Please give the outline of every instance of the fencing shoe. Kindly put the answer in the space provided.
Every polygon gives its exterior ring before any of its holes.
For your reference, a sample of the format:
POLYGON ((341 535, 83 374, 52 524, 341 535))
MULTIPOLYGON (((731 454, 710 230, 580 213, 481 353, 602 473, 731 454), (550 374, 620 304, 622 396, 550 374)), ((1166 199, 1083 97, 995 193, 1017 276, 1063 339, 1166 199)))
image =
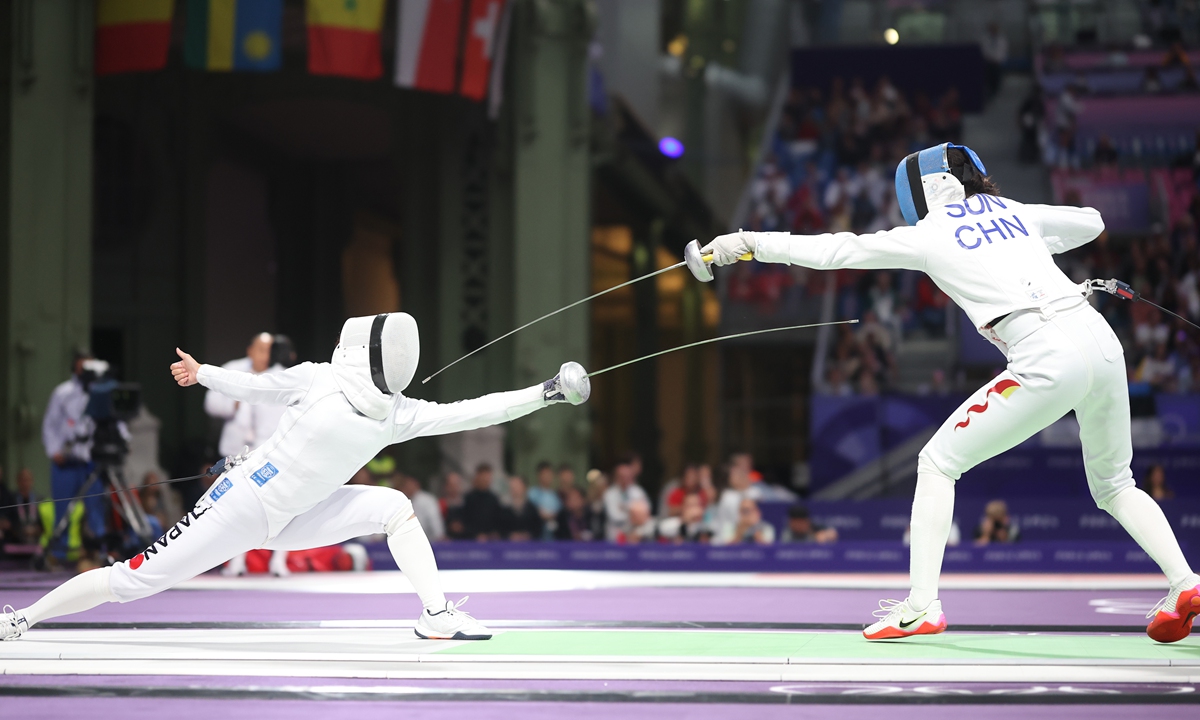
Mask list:
POLYGON ((864 630, 862 635, 869 640, 881 640, 901 638, 917 635, 937 634, 943 632, 947 626, 940 600, 933 600, 925 610, 914 610, 907 599, 903 601, 887 600, 880 600, 878 609, 872 614, 881 619, 864 630))
POLYGON ((458 609, 467 601, 469 596, 465 596, 457 603, 447 601, 445 609, 432 614, 427 609, 423 611, 414 628, 415 634, 422 639, 461 640, 486 640, 492 638, 492 632, 467 613, 458 609))
POLYGON ((0 640, 6 641, 19 639, 28 629, 28 623, 24 616, 20 615, 12 606, 5 606, 0 613, 0 640))
POLYGON ((1147 616, 1151 621, 1146 629, 1150 638, 1160 643, 1172 643, 1183 639, 1190 634, 1193 621, 1200 613, 1200 576, 1193 573, 1180 584, 1172 588, 1170 594, 1158 603, 1147 616))

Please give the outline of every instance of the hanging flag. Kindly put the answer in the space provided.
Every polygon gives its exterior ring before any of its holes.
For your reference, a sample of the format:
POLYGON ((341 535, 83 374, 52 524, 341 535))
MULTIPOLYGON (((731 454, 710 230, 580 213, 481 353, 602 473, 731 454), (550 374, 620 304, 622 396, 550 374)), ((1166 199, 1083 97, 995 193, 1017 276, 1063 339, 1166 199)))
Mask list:
POLYGON ((95 58, 95 75, 158 70, 165 67, 170 43, 174 0, 99 0, 96 7, 95 58))
POLYGON ((187 0, 185 50, 185 61, 190 68, 214 71, 272 71, 280 69, 282 56, 281 50, 282 0, 187 0))
POLYGON ((498 30, 506 0, 471 0, 470 11, 466 32, 463 55, 462 75, 459 85, 459 93, 469 98, 480 101, 487 95, 489 81, 489 70, 494 57, 497 44, 498 30))
POLYGON ((306 20, 308 28, 308 65, 310 73, 320 75, 336 75, 368 80, 382 76, 382 65, 380 55, 380 34, 384 11, 384 0, 306 0, 306 20))
POLYGON ((462 22, 463 0, 400 0, 398 16, 398 47, 396 55, 395 82, 397 86, 443 93, 455 93, 457 68, 462 22))

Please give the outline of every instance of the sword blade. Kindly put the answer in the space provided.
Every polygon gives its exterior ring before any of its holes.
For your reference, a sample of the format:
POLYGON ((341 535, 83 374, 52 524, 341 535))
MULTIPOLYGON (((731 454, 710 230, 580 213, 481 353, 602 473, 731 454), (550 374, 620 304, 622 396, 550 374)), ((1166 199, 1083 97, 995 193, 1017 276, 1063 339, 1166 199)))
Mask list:
POLYGON ((858 319, 835 321, 765 329, 722 336, 695 342, 657 352, 618 364, 605 369, 593 372, 586 376, 590 378, 649 359, 673 352, 722 341, 757 335, 794 330, 827 326, 859 323, 858 319))
POLYGON ((494 339, 457 359, 432 374, 423 380, 421 384, 426 384, 433 378, 451 367, 494 344, 543 320, 614 291, 681 267, 686 266, 686 260, 633 279, 594 294, 546 314, 494 339))

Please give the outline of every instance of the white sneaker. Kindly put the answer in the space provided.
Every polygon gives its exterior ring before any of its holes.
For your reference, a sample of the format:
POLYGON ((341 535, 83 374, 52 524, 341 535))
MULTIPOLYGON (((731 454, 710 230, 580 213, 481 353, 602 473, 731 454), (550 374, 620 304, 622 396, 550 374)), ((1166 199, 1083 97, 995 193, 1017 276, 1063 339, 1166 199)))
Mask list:
POLYGON ((431 613, 427 610, 423 611, 415 626, 414 631, 417 636, 423 639, 458 640, 486 640, 492 638, 492 632, 467 613, 457 609, 468 600, 469 596, 465 596, 457 603, 447 602, 445 609, 436 613, 431 613))
POLYGON ((0 640, 5 641, 19 639, 28 629, 28 623, 23 615, 21 615, 11 606, 6 605, 0 613, 0 640))
POLYGON ((880 600, 878 609, 872 614, 881 619, 864 630, 862 635, 869 640, 880 640, 901 638, 916 635, 937 634, 944 631, 947 625, 940 601, 935 599, 926 609, 918 611, 912 608, 907 598, 903 601, 887 600, 880 600))

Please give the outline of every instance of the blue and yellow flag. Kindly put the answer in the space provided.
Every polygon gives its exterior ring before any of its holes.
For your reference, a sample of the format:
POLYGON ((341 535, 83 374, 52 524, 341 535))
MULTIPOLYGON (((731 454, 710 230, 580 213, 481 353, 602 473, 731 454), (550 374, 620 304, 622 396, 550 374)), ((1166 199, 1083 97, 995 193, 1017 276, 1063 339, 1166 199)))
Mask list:
POLYGON ((274 71, 281 67, 281 33, 283 0, 188 0, 185 51, 186 64, 191 68, 213 71, 274 71))

